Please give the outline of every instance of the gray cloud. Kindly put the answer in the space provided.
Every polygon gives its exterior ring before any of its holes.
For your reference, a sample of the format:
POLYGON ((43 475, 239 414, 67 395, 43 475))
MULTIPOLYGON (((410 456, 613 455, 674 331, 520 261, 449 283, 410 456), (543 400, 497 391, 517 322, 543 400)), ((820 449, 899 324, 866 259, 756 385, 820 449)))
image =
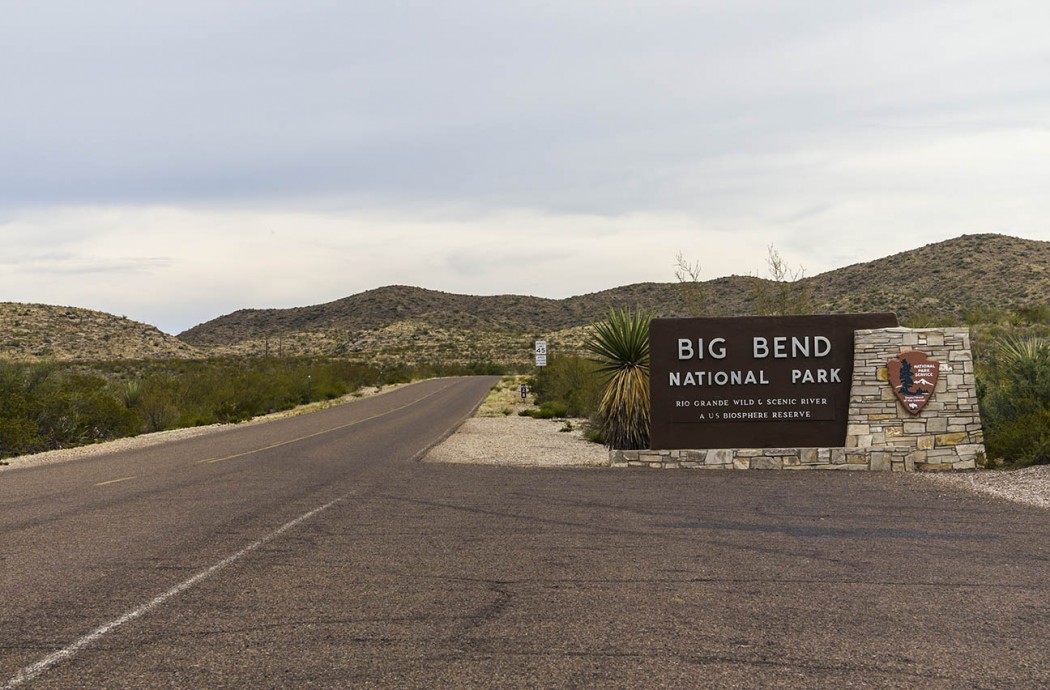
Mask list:
MULTIPOLYGON (((379 3, 291 2, 152 5, 130 2, 77 3, 52 1, 21 5, 0 33, 5 69, 1 84, 9 99, 0 121, 8 135, 0 146, 4 159, 18 162, 0 172, 0 198, 5 203, 181 203, 331 195, 393 203, 469 199, 490 205, 584 212, 612 212, 673 207, 705 211, 709 191, 674 184, 684 170, 723 172, 722 158, 737 153, 786 154, 831 138, 844 156, 858 127, 924 127, 930 118, 989 116, 1006 123, 1046 112, 1047 51, 1033 25, 1038 2, 948 8, 941 3, 852 4, 835 2, 783 3, 575 3, 563 8, 512 2, 379 3)), ((761 173, 746 180, 761 189, 761 173)))
POLYGON ((327 299, 392 281, 476 292, 548 290, 550 294, 599 289, 634 280, 671 279, 669 260, 677 248, 702 260, 709 274, 759 269, 767 244, 777 242, 811 273, 884 254, 882 248, 995 229, 1046 240, 1050 149, 1050 5, 1032 0, 987 3, 725 0, 721 2, 594 0, 554 4, 515 0, 423 2, 304 0, 150 3, 128 0, 42 0, 10 7, 0 25, 0 132, 0 240, 21 282, 0 282, 0 288, 32 300, 76 298, 84 292, 56 277, 89 271, 114 276, 113 291, 97 293, 95 305, 135 313, 164 308, 173 321, 210 318, 209 309, 327 299), (336 283, 310 268, 338 251, 370 262, 336 283), (516 253, 521 270, 493 270, 516 253), (67 258, 39 259, 53 249, 67 258), (193 317, 180 305, 198 303, 193 317))

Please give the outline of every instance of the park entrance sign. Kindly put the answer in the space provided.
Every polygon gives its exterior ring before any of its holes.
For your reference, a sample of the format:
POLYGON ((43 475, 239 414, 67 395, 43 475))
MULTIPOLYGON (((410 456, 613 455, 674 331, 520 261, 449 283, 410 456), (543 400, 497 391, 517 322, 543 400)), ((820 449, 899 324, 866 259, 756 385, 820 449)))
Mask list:
POLYGON ((652 449, 715 448, 833 447, 845 444, 854 360, 854 330, 892 328, 899 324, 894 313, 772 317, 653 319, 650 330, 651 445, 652 449))

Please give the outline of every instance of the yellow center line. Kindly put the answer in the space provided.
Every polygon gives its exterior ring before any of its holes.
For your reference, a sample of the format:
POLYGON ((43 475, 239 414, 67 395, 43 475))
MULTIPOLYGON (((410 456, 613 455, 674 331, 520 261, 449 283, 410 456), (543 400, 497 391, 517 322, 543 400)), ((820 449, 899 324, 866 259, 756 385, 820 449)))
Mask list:
POLYGON ((122 477, 124 478, 115 479, 94 484, 98 487, 105 486, 134 479, 137 478, 134 476, 122 477))
POLYGON ((195 461, 195 464, 211 464, 226 460, 233 459, 295 443, 335 431, 347 428, 391 414, 416 404, 448 388, 444 387, 401 406, 373 416, 306 435, 266 446, 226 456, 195 461))

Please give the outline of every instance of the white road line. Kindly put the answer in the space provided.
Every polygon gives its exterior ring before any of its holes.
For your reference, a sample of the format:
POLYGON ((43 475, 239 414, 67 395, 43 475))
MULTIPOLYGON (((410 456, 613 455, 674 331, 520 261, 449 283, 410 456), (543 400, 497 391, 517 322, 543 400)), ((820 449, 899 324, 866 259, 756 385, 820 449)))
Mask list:
POLYGON ((129 476, 121 478, 97 483, 94 486, 99 487, 106 486, 126 481, 132 480, 136 478, 135 476, 129 476))
POLYGON ((64 648, 53 653, 36 663, 23 668, 3 686, 3 690, 10 690, 34 679, 57 664, 74 656, 82 649, 90 645, 117 628, 142 616, 211 576, 287 531, 348 497, 343 496, 312 510, 280 527, 265 537, 193 576, 146 603, 99 627, 64 648))

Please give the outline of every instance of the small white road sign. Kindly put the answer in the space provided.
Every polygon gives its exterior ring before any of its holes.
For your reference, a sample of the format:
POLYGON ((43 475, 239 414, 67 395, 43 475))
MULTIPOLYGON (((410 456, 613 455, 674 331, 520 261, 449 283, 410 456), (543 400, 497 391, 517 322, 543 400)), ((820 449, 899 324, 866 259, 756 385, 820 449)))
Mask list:
POLYGON ((545 341, 541 340, 537 340, 535 343, 535 354, 536 366, 546 366, 547 362, 547 345, 545 341))

